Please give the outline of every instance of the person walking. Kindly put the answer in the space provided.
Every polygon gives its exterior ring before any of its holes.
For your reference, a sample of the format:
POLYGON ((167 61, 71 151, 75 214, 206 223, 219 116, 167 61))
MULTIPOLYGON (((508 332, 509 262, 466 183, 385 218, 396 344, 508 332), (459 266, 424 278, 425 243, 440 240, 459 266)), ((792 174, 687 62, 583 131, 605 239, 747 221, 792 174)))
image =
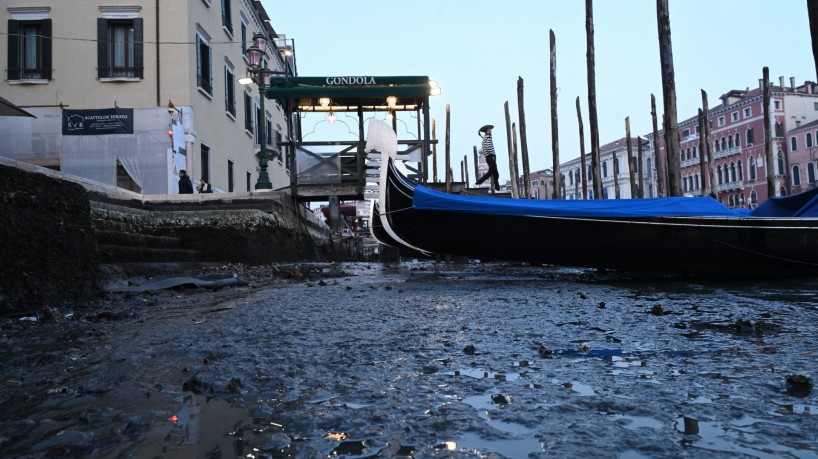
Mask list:
POLYGON ((185 170, 179 170, 179 179, 178 188, 180 194, 193 194, 193 186, 189 176, 187 175, 185 170))
POLYGON ((494 125, 485 125, 479 129, 478 133, 482 138, 482 151, 488 166, 488 172, 477 180, 476 185, 478 186, 486 180, 490 178, 490 189, 493 188, 498 191, 500 190, 499 181, 499 174, 496 163, 496 155, 491 134, 494 125))
POLYGON ((197 190, 201 193, 213 193, 212 188, 210 184, 203 178, 201 178, 200 181, 199 185, 197 185, 197 190))

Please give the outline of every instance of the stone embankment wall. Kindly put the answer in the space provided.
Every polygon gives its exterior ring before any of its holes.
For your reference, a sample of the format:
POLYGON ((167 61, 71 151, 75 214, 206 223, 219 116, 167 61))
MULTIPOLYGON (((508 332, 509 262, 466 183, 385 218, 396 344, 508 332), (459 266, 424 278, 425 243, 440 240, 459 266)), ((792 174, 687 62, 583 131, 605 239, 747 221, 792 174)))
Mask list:
POLYGON ((137 266, 179 266, 180 270, 192 264, 225 263, 261 264, 279 262, 324 260, 329 249, 329 229, 307 209, 292 202, 288 194, 281 192, 145 196, 0 157, 0 313, 88 298, 100 289, 101 265, 120 266, 132 271, 137 266))

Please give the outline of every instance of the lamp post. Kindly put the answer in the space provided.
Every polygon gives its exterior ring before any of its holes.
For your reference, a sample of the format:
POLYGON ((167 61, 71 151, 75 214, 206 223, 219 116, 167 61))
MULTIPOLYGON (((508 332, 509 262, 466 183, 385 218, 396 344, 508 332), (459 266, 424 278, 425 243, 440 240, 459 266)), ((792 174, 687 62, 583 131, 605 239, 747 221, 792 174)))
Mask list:
POLYGON ((260 96, 260 119, 258 124, 260 149, 259 158, 259 164, 260 170, 255 189, 272 189, 272 185, 267 170, 267 133, 265 105, 265 93, 270 83, 270 79, 274 72, 266 67, 263 62, 263 58, 266 54, 266 50, 268 42, 266 37, 263 34, 257 33, 253 36, 253 45, 247 48, 245 52, 249 66, 249 72, 253 75, 255 83, 258 85, 260 96))

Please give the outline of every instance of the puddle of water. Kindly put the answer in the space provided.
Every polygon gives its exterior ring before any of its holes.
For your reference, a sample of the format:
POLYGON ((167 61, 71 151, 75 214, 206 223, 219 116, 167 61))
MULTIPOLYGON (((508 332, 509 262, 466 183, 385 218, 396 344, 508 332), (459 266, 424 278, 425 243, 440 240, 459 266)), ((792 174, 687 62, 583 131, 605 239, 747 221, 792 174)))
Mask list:
POLYGON ((570 383, 570 389, 577 393, 581 396, 592 396, 597 395, 592 386, 575 381, 571 381, 571 382, 563 385, 568 386, 570 383))
MULTIPOLYGON (((683 441, 683 446, 699 448, 707 450, 742 454, 763 459, 773 459, 782 457, 782 453, 788 453, 795 457, 809 457, 802 454, 809 451, 815 445, 805 444, 803 449, 771 442, 755 434, 756 430, 763 430, 763 425, 756 428, 756 424, 773 424, 788 427, 793 427, 789 424, 746 417, 729 422, 707 421, 703 422, 686 416, 676 420, 675 429, 679 432, 691 436, 683 441), (758 449, 752 445, 759 445, 758 449)), ((788 442, 790 446, 795 442, 788 442)))
POLYGON ((465 432, 457 443, 457 448, 474 449, 479 449, 504 455, 508 457, 526 457, 530 453, 544 451, 540 442, 533 437, 534 431, 520 424, 491 419, 486 412, 499 406, 492 402, 490 395, 480 395, 463 398, 462 402, 473 407, 486 422, 491 427, 501 432, 512 435, 512 438, 490 439, 485 439, 475 432, 465 432))
POLYGON ((517 380, 521 377, 521 373, 505 373, 493 372, 476 369, 462 369, 442 373, 451 376, 465 376, 477 379, 494 379, 508 381, 513 381, 517 380))
POLYGON ((608 416, 619 424, 630 430, 637 430, 641 428, 661 429, 665 425, 660 421, 654 418, 646 416, 636 416, 621 414, 613 414, 608 416))

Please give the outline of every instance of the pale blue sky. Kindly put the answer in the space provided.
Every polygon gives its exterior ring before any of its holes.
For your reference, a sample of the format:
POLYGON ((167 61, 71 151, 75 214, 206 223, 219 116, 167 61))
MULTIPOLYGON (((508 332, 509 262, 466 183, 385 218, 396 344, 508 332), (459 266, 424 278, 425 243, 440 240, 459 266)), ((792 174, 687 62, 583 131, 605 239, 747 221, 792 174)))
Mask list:
MULTIPOLYGON (((304 0, 292 1, 262 0, 276 31, 295 40, 299 76, 370 75, 426 75, 438 81, 444 92, 430 101, 440 143, 437 154, 442 158, 446 103, 451 105, 451 148, 456 178, 463 155, 468 155, 471 163, 473 145, 479 145, 478 128, 484 124, 494 124, 501 181, 509 179, 503 103, 508 100, 512 121, 517 121, 517 77, 524 78, 527 137, 532 171, 552 166, 549 79, 549 29, 556 34, 560 162, 579 157, 579 141, 575 99, 581 97, 586 150, 590 150, 587 91, 585 24, 585 9, 583 0, 454 1, 450 0, 304 0)), ((816 80, 805 0, 669 0, 679 121, 695 115, 701 103, 700 89, 707 90, 711 108, 720 102, 718 97, 731 89, 756 88, 764 66, 770 67, 771 80, 778 85, 778 76, 796 77, 796 84, 816 80)), ((662 96, 655 0, 596 0, 594 10, 597 103, 601 145, 625 136, 625 116, 630 116, 632 136, 651 132, 650 95, 655 93, 661 124, 662 96)), ((331 138, 345 138, 322 126, 308 141, 331 132, 331 138)), ((341 124, 331 128, 343 132, 341 124)))

